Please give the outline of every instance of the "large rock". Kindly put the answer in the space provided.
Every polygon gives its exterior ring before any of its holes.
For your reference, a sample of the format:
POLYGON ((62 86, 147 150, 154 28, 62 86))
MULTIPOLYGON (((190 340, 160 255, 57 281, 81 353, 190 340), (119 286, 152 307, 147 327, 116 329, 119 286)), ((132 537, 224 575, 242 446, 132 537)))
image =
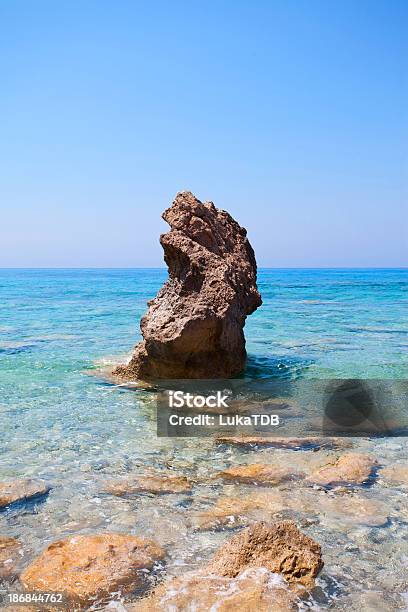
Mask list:
POLYGON ((256 274, 257 270, 254 252, 246 236, 246 231, 225 211, 216 208, 212 202, 201 203, 190 191, 178 193, 171 207, 164 212, 163 219, 169 223, 171 230, 160 237, 169 274, 169 278, 155 298, 149 302, 149 309, 141 321, 143 341, 137 345, 129 364, 115 368, 114 373, 124 379, 175 378, 226 378, 236 375, 244 369, 246 357, 244 330, 245 319, 261 305, 261 298, 256 286, 256 274))
POLYGON ((206 569, 208 573, 234 578, 247 568, 263 567, 272 572, 281 574, 289 582, 297 582, 306 586, 313 586, 315 578, 323 566, 320 545, 311 538, 299 531, 294 522, 290 521, 284 521, 273 524, 258 522, 243 530, 233 537, 223 546, 219 550, 206 569))
POLYGON ((0 483, 0 508, 7 506, 14 503, 36 498, 45 495, 49 492, 50 488, 44 481, 35 479, 17 479, 11 481, 0 483))
POLYGON ((80 535, 53 543, 25 569, 21 576, 21 582, 28 591, 61 592, 70 601, 86 604, 92 600, 105 597, 115 591, 127 592, 142 587, 149 572, 156 562, 163 560, 165 554, 163 549, 154 542, 134 536, 111 533, 104 533, 90 536, 80 535))

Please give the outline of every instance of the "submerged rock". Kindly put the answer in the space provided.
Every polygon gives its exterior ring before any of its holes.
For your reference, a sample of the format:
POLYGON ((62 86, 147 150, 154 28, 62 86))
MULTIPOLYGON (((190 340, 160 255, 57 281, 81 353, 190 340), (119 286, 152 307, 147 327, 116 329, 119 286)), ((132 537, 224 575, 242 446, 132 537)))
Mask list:
POLYGON ((0 579, 9 578, 15 575, 16 563, 20 558, 21 544, 16 538, 4 536, 0 536, 0 579))
POLYGON ((375 527, 381 526, 387 523, 390 510, 387 505, 375 499, 370 499, 346 494, 339 501, 338 497, 330 497, 326 495, 319 497, 316 512, 320 509, 321 521, 334 527, 341 530, 343 528, 347 531, 349 525, 365 525, 375 527))
POLYGON ((14 503, 36 498, 46 494, 50 491, 50 487, 42 480, 30 479, 18 479, 7 482, 0 483, 0 509, 14 503))
POLYGON ((256 285, 257 268, 254 253, 243 228, 226 212, 216 208, 212 202, 201 203, 190 191, 178 193, 171 207, 164 212, 163 219, 169 223, 171 230, 160 237, 169 274, 169 278, 155 298, 149 302, 149 309, 141 321, 142 342, 138 344, 129 363, 116 368, 113 373, 123 379, 176 378, 226 378, 236 375, 244 369, 246 356, 243 328, 246 318, 261 305, 261 298, 256 285))
POLYGON ((341 438, 309 437, 293 438, 289 437, 261 436, 251 436, 244 435, 240 436, 218 436, 215 441, 219 444, 227 444, 235 446, 250 447, 254 448, 261 447, 279 448, 297 450, 318 450, 321 448, 344 448, 352 446, 350 442, 341 438))
POLYGON ((390 465, 381 470, 380 476, 390 483, 404 486, 408 486, 408 464, 404 463, 397 463, 399 464, 390 465))
POLYGON ((75 536, 53 543, 25 569, 20 578, 23 585, 28 591, 62 592, 69 601, 87 604, 92 600, 108 596, 112 592, 119 590, 126 592, 142 587, 155 563, 164 559, 164 550, 154 542, 134 536, 110 533, 89 536, 81 535, 75 536))
POLYGON ((246 484, 254 484, 266 486, 274 486, 286 481, 296 479, 303 475, 288 467, 277 466, 258 463, 253 464, 234 466, 223 471, 217 474, 216 477, 228 482, 234 482, 246 484))
POLYGON ((151 596, 141 600, 135 604, 128 604, 125 609, 129 612, 184 612, 188 611, 205 612, 212 610, 219 612, 231 612, 237 610, 241 612, 288 612, 293 609, 293 604, 297 596, 296 590, 290 588, 283 578, 265 568, 250 568, 233 578, 217 576, 203 572, 191 573, 184 576, 171 579, 159 586, 151 596))
POLYGON ((352 484, 361 485, 365 484, 370 479, 377 464, 376 460, 368 455, 357 453, 347 453, 331 463, 320 468, 309 476, 308 480, 316 484, 325 486, 348 485, 352 484))
POLYGON ((196 531, 214 530, 226 528, 234 528, 246 525, 257 516, 257 520, 269 520, 273 514, 289 507, 282 493, 276 490, 272 490, 267 493, 257 493, 239 497, 223 496, 219 498, 216 504, 207 509, 200 512, 196 512, 193 518, 193 523, 196 531))
POLYGON ((105 491, 117 496, 123 496, 141 493, 164 494, 177 494, 190 493, 192 486, 187 477, 173 474, 160 473, 131 476, 112 481, 106 486, 105 491))
POLYGON ((378 500, 365 496, 350 494, 350 490, 344 494, 340 501, 339 496, 325 490, 303 489, 295 491, 291 490, 282 491, 275 488, 270 490, 256 491, 241 497, 221 496, 215 504, 204 510, 195 512, 191 518, 196 531, 231 529, 244 526, 255 521, 274 521, 284 513, 285 519, 296 515, 296 520, 307 520, 318 521, 323 525, 340 530, 347 530, 352 525, 382 526, 387 523, 390 510, 386 505, 378 500))
POLYGON ((238 533, 222 546, 206 569, 208 573, 234 578, 247 568, 263 567, 272 572, 282 574, 288 582, 297 582, 306 586, 312 586, 316 577, 322 568, 323 564, 320 545, 311 538, 303 534, 292 521, 284 521, 274 524, 259 522, 254 524, 238 533))

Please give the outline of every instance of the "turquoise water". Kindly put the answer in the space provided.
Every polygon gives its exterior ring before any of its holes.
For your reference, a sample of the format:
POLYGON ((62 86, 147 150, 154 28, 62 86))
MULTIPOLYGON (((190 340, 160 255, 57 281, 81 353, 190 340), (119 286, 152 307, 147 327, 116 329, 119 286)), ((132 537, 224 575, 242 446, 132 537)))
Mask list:
MULTIPOLYGON (((168 548, 167 573, 197 566, 215 550, 226 534, 208 532, 191 537, 189 511, 206 506, 225 490, 220 486, 200 484, 188 502, 180 495, 152 500, 148 495, 129 500, 102 494, 107 478, 150 467, 167 467, 202 480, 218 469, 249 459, 238 450, 216 450, 209 441, 157 439, 155 433, 154 394, 145 391, 133 392, 88 374, 99 367, 123 361, 140 337, 139 320, 146 307, 146 301, 154 296, 166 277, 166 270, 0 270, 0 479, 39 475, 53 486, 50 495, 33 506, 0 512, 0 533, 18 536, 25 546, 22 567, 50 541, 71 533, 110 530, 152 535, 168 548)), ((406 379, 408 370, 408 270, 260 270, 259 287, 265 304, 247 320, 248 376, 324 378, 347 377, 406 379)), ((366 533, 373 541, 364 553, 362 525, 339 535, 332 525, 312 524, 311 533, 323 544, 328 561, 321 582, 320 606, 336 605, 337 609, 350 608, 350 595, 367 590, 367 583, 379 581, 383 591, 389 593, 390 610, 401 609, 401 593, 408 591, 403 579, 401 555, 408 558, 408 544, 396 552, 398 537, 408 541, 407 513, 405 509, 376 534, 366 533), (392 561, 390 569, 378 565, 378 554, 387 554, 392 561), (358 540, 358 553, 344 552, 348 539, 358 540), (352 561, 356 575, 353 583, 347 572, 352 561)), ((385 465, 405 458, 405 440, 361 441, 362 448, 378 455, 385 465)), ((384 500, 395 509, 407 500, 403 489, 377 486, 363 495, 384 500)), ((278 451, 273 455, 286 462, 308 462, 310 454, 278 451)), ((261 457, 271 457, 271 450, 259 452, 261 457)))
MULTIPOLYGON (((408 270, 260 270, 259 285, 264 305, 247 320, 246 331, 249 360, 248 372, 258 375, 325 377, 406 378, 408 363, 408 270)), ((24 378, 25 373, 34 369, 38 377, 50 380, 60 372, 72 375, 80 369, 92 367, 95 361, 110 355, 123 356, 140 337, 139 320, 146 308, 146 301, 155 295, 166 277, 166 270, 140 269, 136 270, 0 270, 0 354, 2 375, 11 376, 10 382, 18 386, 33 383, 24 378)))

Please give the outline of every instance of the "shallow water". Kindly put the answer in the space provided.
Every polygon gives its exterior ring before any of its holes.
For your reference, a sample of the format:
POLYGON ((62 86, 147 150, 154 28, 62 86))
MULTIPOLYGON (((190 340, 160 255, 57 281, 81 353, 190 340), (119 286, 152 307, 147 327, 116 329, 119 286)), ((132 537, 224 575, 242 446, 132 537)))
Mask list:
MULTIPOLYGON (((168 549, 167 575, 201 566, 231 531, 195 532, 193 526, 195 513, 212 505, 220 495, 246 495, 255 487, 222 484, 209 478, 217 471, 235 464, 258 461, 283 463, 308 472, 316 465, 323 464, 335 451, 245 450, 216 445, 210 440, 156 438, 155 393, 144 390, 132 390, 112 385, 86 371, 122 360, 139 338, 139 318, 167 275, 164 270, 0 270, 0 480, 23 476, 40 476, 53 486, 47 498, 0 512, 0 534, 18 536, 24 547, 23 567, 51 541, 70 534, 107 530, 151 536, 168 549), (140 470, 147 466, 171 469, 195 479, 192 495, 136 496, 130 499, 117 498, 102 492, 111 477, 140 470)), ((408 270, 260 270, 259 285, 265 305, 247 321, 248 376, 291 378, 318 378, 353 377, 387 379, 407 379, 408 353, 408 270)), ((303 530, 322 544, 325 566, 316 588, 301 606, 306 609, 405 610, 408 604, 408 499, 406 489, 385 483, 380 471, 374 484, 345 494, 374 500, 387 505, 386 520, 375 527, 322 510, 325 498, 302 482, 279 487, 288 490, 300 507, 285 514, 294 517, 303 530)), ((406 460, 406 439, 354 440, 354 449, 372 453, 383 466, 406 460)))

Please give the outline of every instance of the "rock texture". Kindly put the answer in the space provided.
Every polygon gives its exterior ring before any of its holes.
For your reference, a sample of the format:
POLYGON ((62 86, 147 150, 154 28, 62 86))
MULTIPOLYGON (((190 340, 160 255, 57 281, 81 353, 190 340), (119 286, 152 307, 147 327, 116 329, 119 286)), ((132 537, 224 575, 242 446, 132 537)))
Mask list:
POLYGON ((283 521, 273 524, 258 522, 243 530, 222 546, 206 569, 209 573, 234 578, 247 569, 257 567, 263 567, 272 572, 281 574, 289 582, 297 582, 306 586, 313 586, 315 578, 323 566, 320 545, 311 538, 299 531, 294 522, 290 521, 283 521))
POLYGON ((246 356, 243 328, 246 318, 261 305, 261 298, 256 285, 257 270, 254 252, 247 238, 247 232, 226 212, 216 208, 212 202, 201 203, 190 191, 178 193, 171 207, 164 212, 163 218, 171 227, 170 231, 160 237, 169 274, 169 278, 157 295, 149 304, 149 309, 141 321, 142 342, 138 344, 129 363, 116 368, 113 373, 123 379, 186 378, 227 378, 238 374, 244 369, 246 356))
POLYGON ((308 480, 320 485, 327 486, 350 485, 362 485, 370 479, 377 464, 376 460, 367 455, 359 453, 347 453, 331 463, 322 467, 308 477, 308 480))
POLYGON ((29 591, 62 592, 70 601, 86 604, 92 600, 107 596, 114 591, 126 592, 143 586, 148 570, 152 569, 155 563, 162 560, 165 554, 162 548, 152 541, 129 535, 103 533, 89 536, 79 535, 53 543, 23 571, 20 579, 24 587, 29 591))
POLYGON ((17 479, 12 481, 0 483, 0 508, 7 506, 11 504, 39 497, 48 493, 50 489, 44 481, 32 479, 17 479))

